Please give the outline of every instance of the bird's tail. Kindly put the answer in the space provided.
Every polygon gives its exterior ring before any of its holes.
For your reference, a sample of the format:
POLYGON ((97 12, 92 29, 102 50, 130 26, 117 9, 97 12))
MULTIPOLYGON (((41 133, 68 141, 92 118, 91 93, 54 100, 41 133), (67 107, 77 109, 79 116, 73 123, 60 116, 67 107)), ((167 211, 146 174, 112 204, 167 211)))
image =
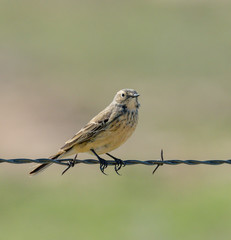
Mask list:
MULTIPOLYGON (((32 175, 35 175, 41 172, 51 165, 53 163, 46 163, 42 164, 38 166, 33 170, 29 173, 32 175)), ((51 159, 56 159, 63 154, 63 150, 62 153, 60 150, 58 153, 49 157, 51 159)))

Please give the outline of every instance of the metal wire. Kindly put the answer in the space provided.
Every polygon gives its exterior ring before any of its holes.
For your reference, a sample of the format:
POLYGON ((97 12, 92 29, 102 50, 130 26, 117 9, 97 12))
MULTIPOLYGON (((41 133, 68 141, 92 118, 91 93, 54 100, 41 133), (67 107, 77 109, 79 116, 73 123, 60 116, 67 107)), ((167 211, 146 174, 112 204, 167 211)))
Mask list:
MULTIPOLYGON (((163 150, 161 150, 161 160, 148 160, 144 161, 136 160, 125 160, 123 161, 125 165, 125 166, 130 165, 135 165, 139 164, 151 166, 156 165, 156 166, 152 173, 154 174, 159 167, 163 165, 180 165, 178 164, 197 165, 201 164, 210 165, 216 165, 227 164, 231 164, 231 159, 225 160, 206 160, 202 161, 196 160, 164 160, 163 154, 163 150)), ((24 158, 8 159, 4 159, 0 158, 0 163, 22 164, 31 163, 53 163, 61 165, 64 165, 69 166, 61 173, 63 174, 71 167, 72 167, 76 164, 100 164, 99 160, 91 159, 80 160, 78 159, 54 159, 44 158, 32 159, 24 158)), ((114 165, 117 174, 120 175, 116 169, 116 162, 112 160, 107 160, 107 164, 110 165, 114 165)), ((104 171, 100 170, 104 173, 105 175, 104 171)))
MULTIPOLYGON (((176 159, 172 160, 148 160, 144 161, 136 160, 124 160, 125 165, 135 165, 139 164, 152 166, 153 165, 179 165, 179 164, 196 165, 202 164, 209 165, 216 165, 227 164, 231 164, 231 159, 225 160, 206 160, 202 161, 198 160, 179 160, 176 159)), ((31 163, 53 163, 62 165, 66 165, 68 166, 70 161, 73 161, 73 159, 61 159, 57 160, 45 158, 32 159, 26 158, 6 159, 0 158, 0 163, 22 164, 31 163)), ((81 164, 79 163, 86 164, 99 164, 99 161, 94 159, 88 159, 82 160, 76 159, 74 164, 81 164)), ((110 165, 116 165, 115 161, 111 160, 107 160, 109 166, 110 165)))

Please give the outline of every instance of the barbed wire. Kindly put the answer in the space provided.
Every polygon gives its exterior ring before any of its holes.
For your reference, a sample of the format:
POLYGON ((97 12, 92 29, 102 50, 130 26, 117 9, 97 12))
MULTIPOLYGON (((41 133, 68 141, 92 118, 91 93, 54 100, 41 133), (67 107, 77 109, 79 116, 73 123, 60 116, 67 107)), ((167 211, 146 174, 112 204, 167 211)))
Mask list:
MULTIPOLYGON (((227 160, 206 160, 202 161, 198 160, 179 160, 175 159, 173 160, 163 160, 165 161, 157 160, 148 160, 144 161, 136 160, 123 160, 126 166, 127 165, 135 165, 139 164, 146 165, 179 165, 179 164, 196 165, 202 164, 209 165, 216 165, 227 164, 231 164, 231 159, 227 160)), ((53 163, 62 165, 66 165, 68 166, 70 161, 74 160, 72 159, 63 159, 57 160, 44 158, 32 159, 24 158, 8 159, 4 159, 0 158, 0 163, 24 164, 29 163, 53 163)), ((90 159, 80 160, 76 159, 74 164, 81 164, 79 163, 86 164, 99 164, 99 161, 94 159, 90 159)), ((108 165, 115 165, 116 163, 112 160, 107 160, 108 165)))
MULTIPOLYGON (((147 160, 143 161, 139 160, 123 160, 125 166, 134 165, 138 165, 138 164, 151 166, 156 165, 156 167, 153 172, 154 174, 156 170, 157 170, 159 166, 166 165, 180 165, 178 164, 195 165, 203 164, 206 165, 216 165, 227 164, 231 164, 231 159, 225 160, 202 160, 204 161, 198 160, 182 160, 176 159, 168 160, 164 160, 163 155, 163 151, 161 151, 161 160, 147 160)), ((31 163, 41 163, 39 164, 47 163, 51 163, 68 166, 68 169, 76 164, 99 164, 101 163, 97 160, 93 159, 86 159, 82 160, 78 159, 60 159, 38 158, 36 159, 22 158, 6 159, 0 158, 0 163, 22 164, 31 163)), ((112 160, 107 160, 107 164, 116 166, 116 162, 112 160)))

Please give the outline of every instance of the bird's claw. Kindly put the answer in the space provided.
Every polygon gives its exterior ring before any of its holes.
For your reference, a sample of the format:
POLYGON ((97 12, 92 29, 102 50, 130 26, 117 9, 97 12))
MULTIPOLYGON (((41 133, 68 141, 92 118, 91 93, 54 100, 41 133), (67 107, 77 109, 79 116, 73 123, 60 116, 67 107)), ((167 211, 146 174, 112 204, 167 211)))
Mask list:
POLYGON ((115 158, 114 159, 116 163, 115 166, 115 172, 119 175, 122 175, 120 174, 119 173, 118 171, 122 168, 120 167, 125 167, 125 164, 121 159, 115 158))
POLYGON ((105 175, 107 175, 104 171, 107 167, 108 166, 108 162, 102 158, 99 159, 100 164, 100 168, 101 172, 105 175))
POLYGON ((106 153, 107 155, 111 157, 111 158, 115 160, 115 172, 119 175, 120 175, 118 171, 120 170, 122 166, 124 167, 125 166, 125 162, 120 159, 115 157, 108 153, 106 153))

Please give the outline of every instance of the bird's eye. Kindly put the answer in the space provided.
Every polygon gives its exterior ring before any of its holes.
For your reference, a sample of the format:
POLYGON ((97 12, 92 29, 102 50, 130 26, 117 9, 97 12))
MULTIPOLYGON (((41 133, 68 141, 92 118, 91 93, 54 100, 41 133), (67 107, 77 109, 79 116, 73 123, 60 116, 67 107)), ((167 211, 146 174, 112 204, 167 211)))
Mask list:
POLYGON ((120 95, 123 97, 125 97, 125 94, 123 93, 120 95))

